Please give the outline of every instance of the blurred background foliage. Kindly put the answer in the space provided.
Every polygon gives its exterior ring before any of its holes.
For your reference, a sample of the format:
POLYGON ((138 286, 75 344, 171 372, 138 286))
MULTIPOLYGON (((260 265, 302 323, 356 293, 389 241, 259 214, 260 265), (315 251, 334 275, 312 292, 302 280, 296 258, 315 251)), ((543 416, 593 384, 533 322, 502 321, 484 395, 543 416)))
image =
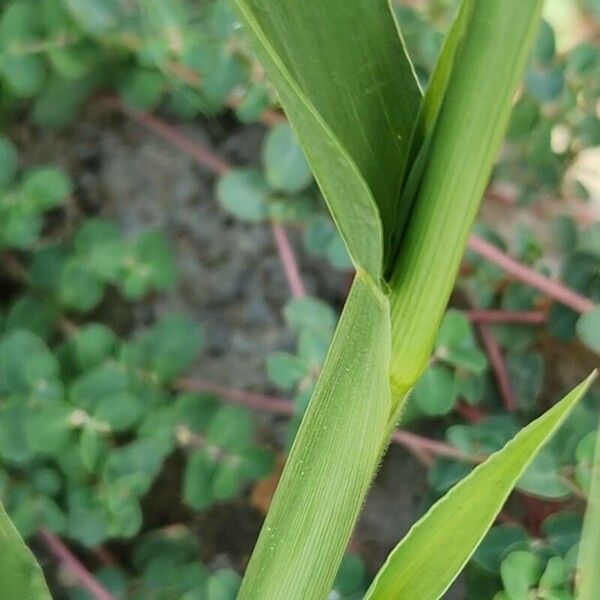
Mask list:
MULTIPOLYGON (((0 397, 0 497, 22 534, 31 540, 42 527, 84 550, 91 569, 116 599, 234 599, 240 581, 239 564, 202 564, 201 540, 182 522, 148 530, 143 508, 157 496, 174 454, 184 462, 179 501, 191 512, 201 512, 231 498, 246 498, 256 483, 277 472, 311 394, 334 330, 340 308, 311 297, 291 299, 281 316, 296 339, 294 348, 272 354, 264 365, 273 389, 293 400, 293 414, 281 447, 266 446, 257 436, 249 408, 223 404, 216 395, 182 391, 181 378, 204 342, 202 327, 183 314, 168 315, 145 329, 120 338, 104 319, 105 308, 116 296, 134 304, 177 284, 176 267, 163 232, 151 230, 125 238, 114 223, 97 217, 82 220, 75 228, 60 226, 66 203, 75 190, 69 174, 51 165, 22 169, 18 151, 8 136, 0 137, 0 397), (93 559, 105 546, 128 549, 126 564, 93 559)), ((242 123, 263 122, 265 131, 259 166, 228 169, 214 183, 221 208, 243 222, 288 224, 301 232, 302 251, 345 273, 352 268, 345 249, 326 211, 305 159, 227 0, 4 0, 0 2, 0 117, 5 129, 22 119, 40 128, 62 128, 74 121, 91 102, 139 113, 155 111, 172 122, 234 117, 242 123)), ((600 1, 549 0, 477 229, 478 234, 528 267, 556 278, 597 305, 600 300, 600 1)), ((549 378, 543 347, 558 343, 564 352, 600 352, 600 313, 597 307, 583 315, 548 299, 527 284, 509 280, 503 270, 469 250, 427 372, 417 386, 401 426, 433 432, 452 452, 427 455, 429 491, 423 509, 546 407, 544 383, 549 378), (467 314, 471 309, 542 314, 539 322, 485 324, 487 335, 467 314), (509 374, 512 403, 499 383, 487 339, 491 335, 509 374)), ((572 598, 581 519, 589 483, 600 397, 594 390, 524 476, 503 520, 491 530, 466 570, 466 597, 470 600, 541 598, 556 600, 572 598)), ((425 88, 457 2, 453 0, 414 0, 393 4, 420 83, 425 88)), ((358 553, 347 554, 330 598, 360 598, 370 577, 358 553)), ((72 580, 52 577, 57 593, 77 599, 91 597, 72 580)), ((571 383, 558 381, 551 397, 558 398, 571 383)))

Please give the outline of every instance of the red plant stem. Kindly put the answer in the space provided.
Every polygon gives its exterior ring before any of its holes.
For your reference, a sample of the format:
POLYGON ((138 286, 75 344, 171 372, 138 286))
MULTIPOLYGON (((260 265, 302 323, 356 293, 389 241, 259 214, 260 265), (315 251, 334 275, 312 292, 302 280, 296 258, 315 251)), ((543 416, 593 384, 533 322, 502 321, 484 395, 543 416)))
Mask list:
POLYGON ((471 234, 468 243, 469 248, 487 260, 499 266, 514 278, 539 290, 549 297, 580 313, 590 312, 595 306, 592 300, 568 288, 559 282, 548 278, 527 267, 504 253, 494 246, 475 234, 471 234))
POLYGON ((403 446, 418 448, 431 452, 436 455, 447 457, 474 463, 478 463, 484 461, 487 456, 472 455, 464 453, 459 449, 443 442, 425 437, 406 430, 396 429, 392 436, 392 441, 403 446))
POLYGON ((181 150, 196 162, 206 168, 218 175, 222 175, 232 168, 228 163, 211 150, 192 140, 184 134, 180 132, 177 128, 150 114, 140 112, 129 107, 124 103, 116 99, 110 99, 106 101, 112 106, 169 142, 181 150))
POLYGON ((119 567, 121 566, 119 562, 105 547, 99 546, 100 547, 93 548, 92 552, 100 562, 107 566, 114 567, 119 567))
POLYGON ((474 406, 471 406, 462 401, 457 403, 455 408, 458 414, 471 424, 474 424, 479 422, 486 418, 487 415, 480 409, 474 406))
POLYGON ((205 380, 193 378, 181 378, 175 383, 179 389, 184 391, 213 393, 220 396, 224 400, 256 410, 270 412, 289 417, 293 416, 294 412, 294 407, 292 402, 284 399, 246 391, 229 387, 205 380))
POLYGON ((271 226, 273 237, 277 248, 281 263, 283 267, 293 298, 301 298, 306 296, 306 292, 293 251, 286 232, 283 226, 279 222, 272 221, 271 226))
POLYGON ((476 324, 483 323, 496 323, 519 324, 542 324, 546 322, 548 318, 547 314, 542 311, 521 311, 499 310, 484 310, 473 309, 464 312, 471 322, 476 324))
POLYGON ((432 468, 435 463, 435 456, 429 451, 425 449, 418 446, 412 446, 408 445, 404 447, 422 464, 422 465, 428 469, 432 468))
POLYGON ((77 558, 59 538, 47 529, 40 529, 38 533, 40 538, 51 552, 69 572, 73 574, 79 581, 96 600, 116 600, 116 598, 105 589, 81 563, 77 558))
MULTIPOLYGON (((225 401, 245 406, 255 410, 259 410, 290 417, 294 414, 294 406, 292 402, 286 399, 248 392, 199 379, 191 378, 180 378, 175 385, 181 390, 188 391, 216 393, 225 401)), ((486 456, 469 455, 455 447, 440 441, 434 440, 405 430, 397 429, 392 436, 392 441, 409 449, 419 449, 439 455, 475 463, 481 462, 486 456)))
POLYGON ((479 323, 477 327, 481 338, 482 344, 487 355, 494 373, 505 409, 510 412, 514 412, 517 408, 517 404, 515 394, 511 384, 506 364, 499 345, 494 336, 489 326, 484 323, 479 323))

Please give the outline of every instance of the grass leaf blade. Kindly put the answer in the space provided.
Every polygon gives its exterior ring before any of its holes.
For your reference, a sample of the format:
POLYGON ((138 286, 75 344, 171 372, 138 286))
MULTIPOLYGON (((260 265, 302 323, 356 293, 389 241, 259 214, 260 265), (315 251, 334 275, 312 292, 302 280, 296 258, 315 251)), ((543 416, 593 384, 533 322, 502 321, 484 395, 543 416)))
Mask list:
POLYGON ((522 430, 503 448, 477 467, 441 499, 420 519, 392 552, 374 580, 365 600, 388 600, 395 597, 404 600, 438 600, 460 572, 491 525, 520 476, 544 444, 558 428, 578 401, 585 393, 595 378, 595 373, 572 391, 560 402, 522 430))

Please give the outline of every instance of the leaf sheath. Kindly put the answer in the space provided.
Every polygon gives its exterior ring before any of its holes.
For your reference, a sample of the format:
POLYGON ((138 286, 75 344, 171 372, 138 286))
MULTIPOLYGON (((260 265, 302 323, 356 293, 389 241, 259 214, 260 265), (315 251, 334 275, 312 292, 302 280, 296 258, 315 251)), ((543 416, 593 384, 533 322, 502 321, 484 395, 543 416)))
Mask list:
POLYGON ((275 496, 250 562, 240 593, 239 599, 272 599, 301 600, 327 597, 365 495, 377 467, 390 409, 390 393, 388 379, 390 337, 388 300, 360 273, 354 282, 320 378, 294 443, 275 496))

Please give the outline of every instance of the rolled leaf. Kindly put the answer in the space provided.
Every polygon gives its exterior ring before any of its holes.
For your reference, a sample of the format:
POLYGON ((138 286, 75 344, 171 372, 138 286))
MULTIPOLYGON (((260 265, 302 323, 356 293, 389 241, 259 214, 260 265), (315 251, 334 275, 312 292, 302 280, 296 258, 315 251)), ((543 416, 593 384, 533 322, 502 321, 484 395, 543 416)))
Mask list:
MULTIPOLYGON (((426 164, 431 146, 433 136, 445 95, 454 67, 454 63, 458 52, 467 33, 467 27, 470 22, 475 4, 473 0, 464 0, 461 5, 458 13, 444 41, 443 47, 434 70, 424 98, 421 103, 418 116, 412 136, 409 158, 409 167, 406 173, 406 180, 403 185, 401 199, 396 216, 397 220, 392 235, 392 245, 391 252, 392 258, 396 256, 406 228, 408 216, 413 205, 426 164)), ((388 266, 394 268, 394 263, 393 259, 388 266)))
POLYGON ((501 143, 511 110, 512 100, 538 27, 542 0, 464 0, 456 24, 452 29, 433 77, 433 85, 427 92, 421 119, 425 123, 423 143, 427 146, 417 193, 401 242, 390 283, 392 311, 392 380, 401 387, 412 386, 427 366, 435 337, 449 298, 470 231, 501 143))
POLYGON ((522 430, 501 450, 492 455, 446 494, 414 525, 406 536, 391 553, 370 587, 364 600, 438 600, 458 575, 492 524, 517 481, 538 452, 568 416, 571 410, 588 389, 597 374, 593 374, 550 410, 522 430))

